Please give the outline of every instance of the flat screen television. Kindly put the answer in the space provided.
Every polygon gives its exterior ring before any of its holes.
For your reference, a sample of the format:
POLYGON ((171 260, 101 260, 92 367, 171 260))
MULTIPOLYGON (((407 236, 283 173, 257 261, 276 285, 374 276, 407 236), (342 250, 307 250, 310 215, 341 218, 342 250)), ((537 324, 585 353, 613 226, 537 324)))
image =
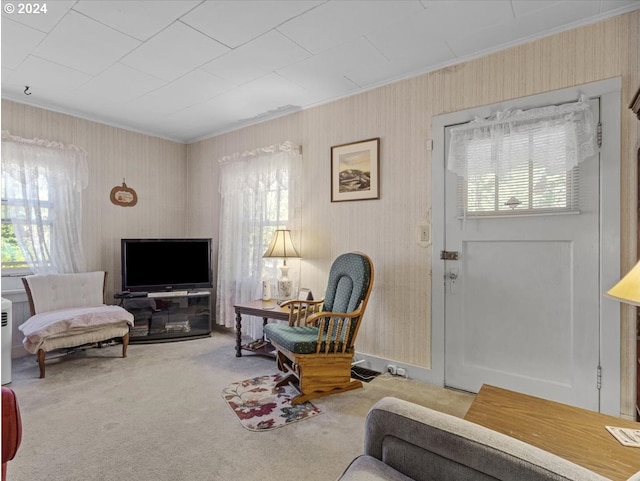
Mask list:
POLYGON ((122 289, 128 291, 146 291, 150 292, 212 288, 211 253, 211 238, 181 238, 179 239, 121 239, 121 245, 122 289))

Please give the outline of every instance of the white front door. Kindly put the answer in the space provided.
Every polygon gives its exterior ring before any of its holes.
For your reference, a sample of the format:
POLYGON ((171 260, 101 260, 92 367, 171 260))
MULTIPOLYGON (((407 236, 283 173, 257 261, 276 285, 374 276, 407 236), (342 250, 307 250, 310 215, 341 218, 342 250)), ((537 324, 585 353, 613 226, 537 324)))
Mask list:
MULTIPOLYGON (((459 216, 455 174, 445 170, 445 250, 458 252, 458 260, 445 260, 445 385, 475 393, 486 383, 594 410, 599 410, 598 368, 599 364, 601 287, 600 282, 600 156, 596 155, 579 164, 579 213, 487 217, 459 216)), ((594 100, 591 108, 598 111, 598 100, 594 100)))

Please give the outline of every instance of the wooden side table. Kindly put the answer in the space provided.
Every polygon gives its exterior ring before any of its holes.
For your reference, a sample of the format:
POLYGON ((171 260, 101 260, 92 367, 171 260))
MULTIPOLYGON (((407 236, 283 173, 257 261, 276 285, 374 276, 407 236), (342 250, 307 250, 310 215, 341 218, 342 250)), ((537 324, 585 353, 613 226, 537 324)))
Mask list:
POLYGON ((289 320, 290 308, 281 308, 274 300, 268 301, 256 300, 243 303, 239 303, 234 305, 236 316, 236 357, 241 357, 243 348, 256 354, 267 355, 272 356, 273 347, 269 342, 257 349, 250 349, 242 345, 241 335, 242 319, 242 314, 255 316, 263 318, 263 326, 266 325, 269 319, 276 320, 289 320))
POLYGON ((640 429, 639 423, 536 397, 484 384, 467 412, 465 419, 520 440, 573 462, 615 481, 623 481, 640 470, 640 448, 622 446, 604 427, 608 425, 636 429, 640 429))

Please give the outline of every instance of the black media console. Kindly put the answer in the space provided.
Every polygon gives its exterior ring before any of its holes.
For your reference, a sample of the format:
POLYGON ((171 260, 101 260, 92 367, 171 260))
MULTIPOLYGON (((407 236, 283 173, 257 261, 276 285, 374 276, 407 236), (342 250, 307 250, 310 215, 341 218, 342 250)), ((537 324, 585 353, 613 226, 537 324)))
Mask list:
POLYGON ((122 306, 134 316, 134 325, 130 331, 130 343, 137 343, 171 341, 191 338, 206 337, 211 336, 211 292, 206 290, 189 291, 152 292, 144 296, 131 297, 117 296, 122 306))

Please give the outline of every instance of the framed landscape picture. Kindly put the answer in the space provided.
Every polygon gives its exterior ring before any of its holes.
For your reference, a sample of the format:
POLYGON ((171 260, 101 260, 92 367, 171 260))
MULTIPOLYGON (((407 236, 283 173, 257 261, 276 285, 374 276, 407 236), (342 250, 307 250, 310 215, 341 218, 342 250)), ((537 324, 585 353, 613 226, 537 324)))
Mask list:
POLYGON ((331 147, 331 202, 379 199, 379 137, 367 140, 346 144, 331 147))

